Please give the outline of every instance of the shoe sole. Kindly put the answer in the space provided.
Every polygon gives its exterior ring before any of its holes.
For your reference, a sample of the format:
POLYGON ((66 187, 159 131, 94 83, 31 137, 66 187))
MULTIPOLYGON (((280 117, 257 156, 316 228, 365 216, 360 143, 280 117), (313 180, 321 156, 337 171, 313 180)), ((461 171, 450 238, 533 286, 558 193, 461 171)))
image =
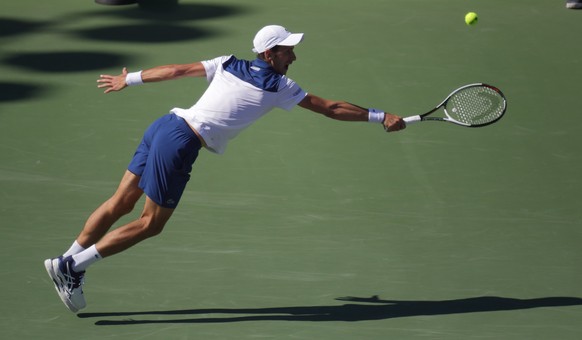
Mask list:
POLYGON ((60 295, 60 290, 61 292, 60 286, 58 282, 55 278, 56 276, 54 273, 52 265, 52 260, 50 259, 48 259, 44 261, 44 265, 47 272, 49 276, 53 282, 56 290, 59 295, 60 295))
POLYGON ((74 306, 70 301, 65 294, 63 287, 62 281, 56 273, 54 268, 53 259, 48 259, 44 261, 45 268, 49 276, 53 282, 56 290, 60 298, 67 308, 74 313, 76 313, 80 310, 74 306))

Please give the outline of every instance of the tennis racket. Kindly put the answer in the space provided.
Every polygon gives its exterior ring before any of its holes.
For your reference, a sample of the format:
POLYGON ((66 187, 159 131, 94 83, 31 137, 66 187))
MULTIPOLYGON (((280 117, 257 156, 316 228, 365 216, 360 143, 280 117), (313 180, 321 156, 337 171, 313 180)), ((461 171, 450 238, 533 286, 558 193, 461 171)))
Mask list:
POLYGON ((481 127, 489 125, 498 121, 505 114, 507 106, 507 102, 505 97, 499 89, 493 86, 481 83, 476 83, 463 86, 455 90, 447 96, 445 100, 433 109, 421 115, 411 116, 403 118, 407 125, 423 121, 443 121, 466 127, 481 127), (437 117, 429 116, 442 107, 446 117, 437 117))

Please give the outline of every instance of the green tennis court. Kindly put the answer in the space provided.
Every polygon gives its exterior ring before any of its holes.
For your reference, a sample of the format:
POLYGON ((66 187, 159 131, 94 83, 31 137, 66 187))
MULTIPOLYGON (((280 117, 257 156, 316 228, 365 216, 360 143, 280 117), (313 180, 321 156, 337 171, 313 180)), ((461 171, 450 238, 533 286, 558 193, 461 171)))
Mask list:
POLYGON ((578 339, 582 338, 582 198, 581 114, 582 100, 582 11, 565 9, 565 1, 450 0, 216 1, 181 0, 178 8, 170 11, 146 11, 135 6, 102 6, 90 0, 3 0, 0 15, 0 250, 4 265, 1 272, 0 339, 578 339), (125 65, 132 71, 164 64, 193 62, 231 53, 251 59, 251 39, 259 28, 273 22, 307 34, 287 75, 309 92, 407 116, 428 111, 454 89, 467 83, 484 82, 500 87, 508 99, 508 113, 499 123, 477 130, 439 123, 422 123, 391 135, 374 125, 332 121, 299 108, 290 112, 274 111, 235 139, 223 157, 203 151, 195 166, 187 191, 162 235, 100 262, 87 271, 85 289, 88 307, 76 316, 62 305, 44 269, 43 259, 61 254, 72 243, 89 214, 114 191, 147 125, 174 107, 189 107, 207 86, 203 79, 187 79, 143 86, 105 96, 95 85, 100 73, 118 74, 125 65), (467 11, 479 13, 479 23, 471 28, 463 22, 467 11))

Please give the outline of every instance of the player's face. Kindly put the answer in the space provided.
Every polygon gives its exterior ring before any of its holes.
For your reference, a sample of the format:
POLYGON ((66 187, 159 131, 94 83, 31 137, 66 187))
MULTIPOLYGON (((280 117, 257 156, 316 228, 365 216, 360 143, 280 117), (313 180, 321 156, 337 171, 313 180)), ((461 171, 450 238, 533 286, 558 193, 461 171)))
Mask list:
POLYGON ((268 56, 268 60, 271 65, 277 73, 284 75, 286 74, 290 65, 296 60, 296 56, 294 52, 294 46, 280 46, 274 50, 270 50, 271 53, 268 56))

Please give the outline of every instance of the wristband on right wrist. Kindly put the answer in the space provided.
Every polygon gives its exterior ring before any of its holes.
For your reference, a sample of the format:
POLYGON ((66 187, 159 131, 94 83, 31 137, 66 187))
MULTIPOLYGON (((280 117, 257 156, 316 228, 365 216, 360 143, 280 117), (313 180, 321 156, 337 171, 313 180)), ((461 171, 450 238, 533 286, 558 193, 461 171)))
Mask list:
POLYGON ((370 108, 369 110, 368 108, 368 121, 371 123, 384 123, 385 115, 386 114, 382 111, 377 109, 370 108))

